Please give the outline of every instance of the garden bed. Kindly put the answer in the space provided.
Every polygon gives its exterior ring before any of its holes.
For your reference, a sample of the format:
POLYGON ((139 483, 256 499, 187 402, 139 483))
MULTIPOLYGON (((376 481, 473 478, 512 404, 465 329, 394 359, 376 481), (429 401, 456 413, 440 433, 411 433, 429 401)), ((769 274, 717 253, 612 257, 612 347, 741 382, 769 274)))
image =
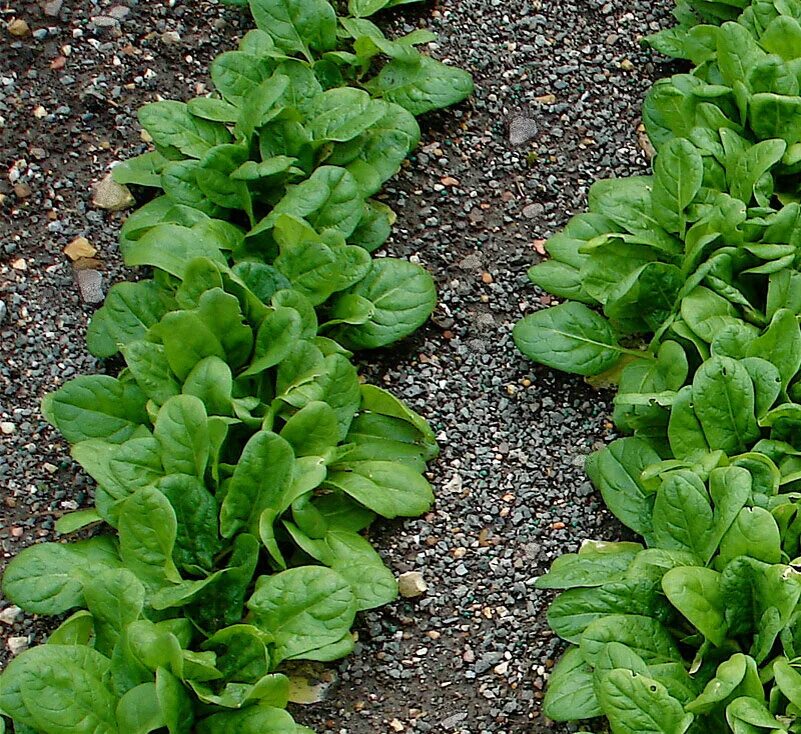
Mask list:
MULTIPOLYGON (((357 652, 341 664, 339 689, 329 701, 297 713, 298 719, 322 732, 391 730, 493 732, 546 731, 546 723, 532 723, 548 669, 559 649, 543 618, 549 595, 531 586, 558 553, 575 549, 584 537, 612 538, 617 531, 583 474, 582 457, 610 434, 604 397, 579 382, 530 365, 514 351, 509 332, 524 303, 541 298, 525 282, 525 269, 537 256, 538 243, 584 207, 587 187, 596 178, 643 172, 647 163, 636 133, 642 96, 654 79, 665 75, 636 44, 638 36, 658 29, 668 8, 653 10, 648 3, 538 2, 504 4, 474 0, 406 10, 399 26, 427 25, 441 36, 432 53, 474 73, 477 91, 469 103, 423 120, 424 139, 412 162, 384 191, 400 217, 386 251, 420 260, 438 280, 440 301, 434 322, 389 354, 369 357, 368 375, 425 415, 439 435, 443 454, 434 468, 436 508, 423 519, 377 526, 372 539, 394 571, 421 571, 430 588, 425 596, 361 615, 357 652)), ((0 478, 6 487, 0 532, 4 562, 34 541, 52 538, 54 517, 90 500, 91 482, 70 460, 64 441, 44 423, 37 405, 42 396, 68 379, 97 369, 82 343, 85 324, 95 307, 84 304, 63 247, 81 235, 93 245, 106 288, 123 277, 116 241, 121 216, 92 208, 89 185, 106 174, 109 164, 143 150, 134 110, 157 94, 184 99, 197 93, 212 57, 232 45, 249 19, 210 3, 165 6, 79 3, 50 18, 34 3, 17 3, 6 19, 24 18, 34 34, 14 39, 2 61, 3 168, 11 172, 0 184, 4 217, 0 229, 3 263, 2 381, 0 478)), ((42 641, 47 625, 21 616, 0 628, 3 637, 42 641)))

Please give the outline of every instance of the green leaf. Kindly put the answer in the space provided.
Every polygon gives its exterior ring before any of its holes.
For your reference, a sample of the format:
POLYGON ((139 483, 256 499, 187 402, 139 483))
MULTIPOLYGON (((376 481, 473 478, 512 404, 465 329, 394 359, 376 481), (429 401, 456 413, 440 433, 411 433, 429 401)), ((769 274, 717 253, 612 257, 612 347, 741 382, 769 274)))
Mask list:
POLYGON ((12 602, 31 613, 52 615, 59 614, 84 605, 83 587, 93 576, 109 568, 116 568, 121 565, 116 545, 108 536, 68 544, 45 543, 32 546, 20 552, 9 564, 3 576, 3 593, 12 602))
POLYGON ((399 105, 416 116, 456 104, 471 95, 474 89, 472 77, 466 71, 446 65, 427 56, 419 55, 410 59, 402 58, 393 59, 386 64, 378 75, 364 85, 370 93, 385 100, 399 105))
MULTIPOLYGON (((398 172, 404 159, 418 144, 420 137, 420 129, 414 115, 399 105, 373 99, 372 105, 384 110, 384 115, 368 128, 359 139, 361 143, 357 155, 345 165, 356 179, 365 195, 374 195, 380 190, 380 186, 398 172)), ((355 231, 351 238, 352 243, 365 245, 353 239, 357 234, 355 231)), ((395 220, 392 214, 390 223, 395 220)), ((375 249, 376 245, 369 249, 375 249)))
POLYGON ((221 416, 231 416, 233 400, 233 378, 230 367, 219 357, 212 356, 204 359, 197 363, 187 377, 182 389, 184 395, 197 397, 203 404, 207 414, 221 416))
POLYGON ((400 516, 414 517, 427 511, 433 502, 433 492, 428 482, 418 473, 410 468, 393 462, 377 461, 354 462, 346 471, 332 471, 326 480, 326 484, 347 494, 378 514, 390 519, 400 516))
POLYGON ((89 647, 80 645, 44 645, 27 650, 11 661, 3 675, 0 690, 0 707, 20 723, 30 725, 33 730, 57 734, 118 734, 115 712, 117 697, 109 686, 111 661, 89 647))
POLYGON ((105 654, 111 655, 115 645, 126 626, 140 618, 144 608, 146 593, 145 587, 133 573, 126 568, 115 568, 102 571, 93 575, 84 585, 84 594, 86 605, 95 620, 96 649, 105 654))
POLYGON ((343 290, 363 279, 370 269, 371 263, 368 253, 361 247, 345 245, 340 235, 329 231, 320 236, 303 221, 287 215, 282 215, 276 220, 274 234, 281 253, 275 260, 275 267, 286 276, 296 290, 316 306, 327 300, 332 293, 343 290))
POLYGON ((263 82, 272 75, 274 65, 269 59, 241 51, 228 51, 216 56, 210 66, 210 75, 215 86, 225 99, 239 108, 243 103, 245 98, 263 82))
POLYGON ((112 357, 118 350, 120 346, 143 338, 147 330, 161 319, 165 313, 175 307, 172 297, 162 288, 153 281, 145 280, 137 282, 125 282, 115 285, 110 289, 103 305, 93 316, 87 328, 87 346, 93 355, 100 358, 112 357))
POLYGON ((801 330, 795 313, 787 309, 779 309, 775 313, 767 330, 750 344, 748 350, 748 357, 759 357, 769 361, 778 368, 782 380, 781 387, 786 390, 790 382, 795 376, 801 366, 801 330))
POLYGON ((99 522, 103 519, 95 509, 89 508, 68 513, 62 516, 56 521, 55 526, 56 532, 60 534, 71 534, 92 524, 99 522))
POLYGON ((613 543, 596 541, 586 543, 577 554, 565 554, 556 558, 549 572, 536 580, 536 588, 545 589, 565 589, 577 587, 595 587, 623 580, 627 570, 637 556, 643 549, 639 543, 613 543))
POLYGON ((683 234, 686 222, 684 212, 694 199, 701 187, 703 179, 703 164, 701 155, 695 146, 685 139, 675 138, 661 148, 655 162, 653 191, 652 198, 654 215, 662 226, 670 232, 683 234))
POLYGON ((154 401, 157 405, 161 405, 174 396, 180 394, 182 388, 171 369, 165 348, 162 345, 142 339, 130 343, 120 348, 126 363, 137 384, 149 399, 154 401))
POLYGON ((162 666, 156 669, 156 696, 160 707, 163 713, 165 722, 170 734, 189 734, 195 717, 193 703, 179 679, 162 666))
POLYGON ((113 167, 111 172, 113 180, 117 183, 123 185, 131 184, 161 188, 161 172, 164 166, 168 163, 168 159, 155 150, 131 158, 113 167))
POLYGON ((626 614, 615 614, 602 617, 590 624, 582 635, 580 647, 583 657, 590 665, 594 664, 607 642, 619 642, 628 646, 649 665, 673 662, 681 662, 681 656, 674 640, 666 628, 659 621, 646 616, 626 614))
POLYGON ((139 121, 153 139, 156 144, 168 148, 176 148, 189 158, 201 158, 213 147, 230 141, 230 135, 224 125, 207 121, 192 115, 184 103, 175 101, 163 101, 146 104, 138 112, 139 121))
POLYGON ((661 457, 644 441, 637 438, 625 438, 614 441, 607 447, 588 458, 586 469, 589 476, 601 492, 605 502, 612 513, 627 526, 644 536, 649 536, 652 531, 652 519, 654 496, 646 488, 641 479, 642 472, 650 465, 657 463, 661 457))
POLYGON ((202 479, 204 475, 209 456, 210 446, 205 406, 200 399, 192 395, 179 395, 169 399, 159 410, 154 429, 154 436, 158 440, 162 450, 162 462, 167 473, 194 475, 202 479))
POLYGON ((285 710, 266 705, 257 704, 245 707, 242 711, 229 711, 211 715, 199 722, 196 730, 198 734, 307 734, 294 723, 291 716, 285 710))
POLYGON ((692 552, 700 559, 707 559, 710 545, 714 540, 713 514, 706 488, 696 474, 686 471, 670 474, 664 479, 658 491, 654 507, 653 524, 653 536, 659 547, 692 552))
POLYGON ((720 449, 730 454, 742 453, 750 444, 759 438, 760 434, 755 413, 754 387, 746 368, 735 360, 725 357, 715 356, 705 362, 698 370, 693 380, 692 394, 694 409, 709 445, 712 450, 720 449))
POLYGON ((740 510, 735 520, 722 539, 720 547, 720 557, 719 562, 722 566, 737 557, 746 556, 768 563, 776 564, 781 561, 781 545, 782 541, 779 528, 772 514, 764 508, 758 507, 748 507, 740 510))
POLYGON ((744 152, 738 156, 733 170, 730 174, 732 180, 731 187, 731 194, 749 205, 753 197, 755 188, 762 177, 776 164, 781 160, 786 150, 787 144, 782 140, 765 140, 750 147, 744 152))
POLYGON ((318 142, 327 141, 345 142, 355 138, 381 119, 386 111, 385 106, 378 102, 374 102, 367 92, 351 87, 341 87, 328 90, 318 97, 309 128, 314 140, 318 142))
POLYGON ((183 278, 189 263, 196 258, 207 258, 222 265, 227 265, 227 261, 213 238, 194 229, 176 224, 159 224, 151 229, 138 240, 124 243, 122 247, 125 263, 129 266, 153 266, 179 278, 183 278))
POLYGON ((670 695, 662 684, 646 676, 622 669, 612 671, 601 679, 599 687, 599 701, 602 709, 609 719, 614 731, 620 734, 684 734, 689 728, 694 718, 692 714, 685 714, 681 703, 670 695))
POLYGON ((276 648, 276 655, 279 660, 290 658, 302 658, 313 651, 338 641, 348 632, 354 620, 356 603, 350 584, 340 575, 334 571, 323 567, 305 566, 258 579, 255 590, 248 603, 257 626, 272 634, 276 648))
POLYGON ((290 443, 296 457, 307 456, 321 456, 336 446, 339 439, 338 423, 336 413, 330 405, 321 401, 312 401, 289 418, 280 433, 281 437, 290 443))
MULTIPOLYGON (((386 346, 402 339, 414 332, 428 319, 436 304, 436 291, 432 277, 421 266, 402 260, 384 258, 372 261, 371 269, 362 280, 348 290, 342 298, 353 295, 366 299, 373 305, 373 313, 365 323, 356 325, 342 325, 335 330, 335 338, 352 349, 368 349, 386 346)), ((337 300, 332 307, 337 308, 337 300)))
POLYGON ((46 395, 42 403, 42 412, 45 418, 60 431, 69 442, 74 443, 94 438, 101 438, 113 443, 122 443, 136 433, 140 426, 148 422, 144 406, 146 398, 136 385, 130 382, 123 382, 105 375, 88 375, 75 378, 54 392, 46 395))
POLYGON ((659 618, 664 621, 668 620, 670 611, 659 593, 659 586, 657 581, 645 579, 626 579, 593 588, 574 588, 561 593, 548 608, 547 616, 549 625, 561 638, 573 643, 578 644, 585 629, 597 619, 609 614, 635 614, 659 618))
POLYGON ((196 477, 183 474, 173 474, 160 480, 156 488, 165 495, 172 506, 177 521, 176 538, 173 556, 178 565, 188 570, 200 568, 210 570, 214 566, 215 558, 222 548, 218 533, 218 511, 217 502, 201 481, 196 477))
POLYGON ((594 691, 592 669, 584 660, 579 649, 575 647, 570 647, 556 665, 550 675, 547 689, 543 702, 543 713, 549 718, 555 721, 572 721, 578 719, 592 718, 603 714, 594 691))
POLYGON ((330 4, 324 0, 251 0, 250 8, 258 28, 271 36, 277 48, 288 53, 301 53, 312 62, 311 49, 320 52, 332 50, 336 44, 336 14, 330 4))
POLYGON ((134 734, 147 734, 166 725, 165 716, 156 695, 156 682, 147 682, 133 688, 126 692, 119 700, 116 710, 116 719, 118 727, 127 733, 134 734))
POLYGON ((120 556, 125 564, 148 588, 156 589, 168 582, 179 583, 180 577, 172 559, 172 554, 176 540, 177 524, 175 512, 166 497, 155 488, 146 487, 136 491, 123 503, 119 518, 120 556))
POLYGON ((662 579, 662 587, 669 600, 705 637, 717 646, 721 646, 726 639, 728 628, 725 620, 724 607, 720 586, 720 574, 710 569, 699 567, 680 567, 669 570, 662 579))
POLYGON ((801 674, 785 660, 779 659, 773 664, 773 671, 776 682, 782 692, 795 707, 801 706, 801 674))
MULTIPOLYGON (((773 138, 781 138, 789 147, 801 141, 801 123, 798 118, 801 111, 801 99, 797 96, 787 96, 765 92, 752 95, 749 102, 749 120, 754 133, 761 139, 767 142, 773 138)), ((777 152, 781 146, 776 146, 777 152)), ((769 141, 774 143, 779 141, 769 141)))
POLYGON ((346 169, 334 166, 319 166, 308 179, 299 184, 288 187, 287 193, 276 205, 267 217, 252 231, 251 235, 274 226, 281 215, 286 214, 306 220, 318 233, 331 228, 347 237, 354 231, 363 214, 363 198, 358 183, 346 169))
POLYGON ((265 509, 284 510, 284 497, 292 477, 294 458, 291 444, 273 432, 259 431, 247 442, 235 470, 221 507, 220 518, 220 531, 224 538, 231 538, 239 529, 248 528, 258 530, 259 517, 265 509))
POLYGON ((515 344, 524 355, 533 360, 551 368, 586 376, 599 374, 612 368, 626 350, 619 346, 616 336, 611 326, 604 318, 580 303, 570 302, 533 313, 516 323, 513 333, 515 344))

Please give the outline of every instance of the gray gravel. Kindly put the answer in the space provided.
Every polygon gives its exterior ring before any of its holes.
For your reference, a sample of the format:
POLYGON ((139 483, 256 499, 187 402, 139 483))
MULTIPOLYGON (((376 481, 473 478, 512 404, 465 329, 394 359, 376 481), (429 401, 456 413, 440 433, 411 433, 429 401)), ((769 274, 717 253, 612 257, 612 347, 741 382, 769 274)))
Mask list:
MULTIPOLYGON (((565 731, 542 720, 538 707, 548 670, 561 649, 543 620, 549 597, 531 586, 558 553, 574 550, 587 537, 615 538, 618 531, 582 473, 583 456, 611 436, 606 395, 527 363, 512 350, 510 327, 523 314, 550 301, 526 283, 525 268, 535 260, 542 241, 585 205, 587 187, 596 178, 644 171, 646 160, 637 135, 641 98, 654 79, 670 72, 637 46, 637 38, 663 25, 669 2, 569 0, 444 0, 437 8, 406 6, 398 31, 426 23, 441 35, 434 53, 474 72, 477 96, 459 109, 428 118, 422 149, 385 195, 400 216, 389 252, 419 259, 440 281, 440 304, 433 323, 399 349, 364 364, 373 379, 406 399, 434 423, 444 451, 432 474, 438 497, 436 508, 423 519, 377 527, 373 538, 395 571, 422 571, 429 588, 426 594, 362 616, 358 651, 339 666, 339 685, 328 701, 295 712, 322 734, 427 731, 460 734, 565 731)), ((54 513, 87 503, 91 487, 37 411, 40 396, 71 377, 98 368, 81 341, 90 307, 83 303, 63 246, 81 234, 97 248, 104 286, 122 277, 115 240, 120 215, 91 208, 91 184, 104 176, 109 164, 141 149, 133 111, 156 92, 186 98, 203 82, 207 62, 238 34, 239 14, 203 1, 175 4, 85 1, 47 4, 46 15, 33 3, 18 1, 1 18, 24 17, 34 34, 6 45, 0 63, 0 167, 18 172, 0 182, 0 284, 0 481, 6 488, 0 508, 0 550, 5 560, 33 541, 51 537, 54 513)), ((48 628, 40 621, 14 615, 0 609, 1 658, 12 638, 40 641, 48 628)))

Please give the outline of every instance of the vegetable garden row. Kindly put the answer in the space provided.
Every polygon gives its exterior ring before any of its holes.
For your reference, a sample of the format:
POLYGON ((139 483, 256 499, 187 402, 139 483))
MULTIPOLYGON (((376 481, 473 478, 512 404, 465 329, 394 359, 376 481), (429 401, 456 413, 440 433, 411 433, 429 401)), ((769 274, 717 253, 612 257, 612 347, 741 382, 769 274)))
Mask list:
POLYGON ((656 50, 693 63, 693 71, 656 82, 644 104, 643 121, 657 153, 652 175, 597 182, 589 192, 589 213, 577 215, 546 246, 552 258, 529 271, 532 281, 567 302, 524 318, 515 328, 516 343, 525 354, 549 367, 587 376, 603 374, 619 384, 613 418, 623 437, 589 458, 586 469, 612 512, 644 542, 587 542, 578 553, 559 557, 538 587, 563 590, 547 612, 551 627, 572 645, 553 671, 544 704, 545 714, 556 720, 577 720, 604 715, 616 734, 801 732, 801 335, 801 276, 799 254, 801 242, 801 3, 797 0, 679 0, 674 14, 679 25, 647 39, 656 50))
MULTIPOLYGON (((97 482, 95 508, 64 516, 56 528, 65 535, 106 523, 115 533, 30 547, 11 562, 3 579, 5 596, 32 614, 69 615, 45 644, 17 655, 0 678, 0 713, 12 719, 16 734, 188 734, 301 734, 286 708, 290 691, 284 661, 340 659, 353 649, 353 616, 396 598, 396 581, 362 533, 376 517, 418 516, 434 499, 423 473, 438 449, 426 421, 386 391, 360 381, 350 351, 384 347, 414 332, 431 314, 436 298, 432 278, 412 262, 369 256, 388 238, 395 214, 374 197, 420 140, 415 116, 461 101, 473 90, 469 75, 418 52, 433 36, 422 29, 391 41, 366 17, 398 1, 352 0, 344 18, 325 0, 249 0, 256 28, 210 66, 215 96, 147 104, 139 115, 156 148, 113 169, 116 180, 162 191, 125 221, 120 244, 127 265, 151 267, 153 278, 116 285, 88 326, 89 351, 121 367, 119 375, 80 376, 44 399, 43 412, 72 445, 72 455, 97 482)), ((586 542, 578 553, 560 557, 537 585, 562 591, 548 611, 550 625, 570 646, 552 674, 543 709, 550 718, 567 722, 605 715, 614 734, 801 732, 801 479, 801 0, 677 0, 677 26, 647 39, 657 51, 693 63, 692 71, 659 81, 646 98, 642 120, 657 152, 652 176, 600 181, 591 188, 589 208, 546 244, 550 259, 530 269, 531 281, 566 302, 526 317, 514 329, 520 351, 545 366, 618 383, 613 419, 623 437, 588 458, 587 470, 611 511, 643 542, 586 542)))
POLYGON ((460 101, 473 90, 469 74, 424 56, 415 48, 434 39, 423 29, 390 41, 367 17, 397 0, 350 0, 348 17, 338 17, 327 0, 251 0, 250 8, 257 27, 210 65, 215 96, 148 104, 139 115, 156 148, 114 169, 115 180, 162 190, 124 222, 120 244, 126 265, 151 267, 153 278, 115 285, 89 325, 87 340, 91 353, 123 367, 118 375, 79 376, 45 398, 42 412, 72 445, 72 455, 97 482, 95 507, 61 517, 56 530, 68 534, 106 522, 115 532, 72 542, 39 544, 22 551, 9 565, 2 584, 6 597, 30 613, 69 616, 44 644, 19 654, 0 677, 0 713, 12 719, 15 734, 141 734, 165 730, 173 734, 299 734, 305 731, 286 711, 290 681, 280 670, 284 660, 337 660, 353 650, 353 616, 397 597, 397 581, 361 532, 376 518, 420 515, 434 499, 423 472, 438 448, 427 423, 390 393, 360 381, 349 351, 383 347, 413 333, 432 313, 436 297, 433 280, 421 267, 406 261, 369 256, 387 239, 395 216, 389 207, 373 199, 420 139, 415 116, 460 101))

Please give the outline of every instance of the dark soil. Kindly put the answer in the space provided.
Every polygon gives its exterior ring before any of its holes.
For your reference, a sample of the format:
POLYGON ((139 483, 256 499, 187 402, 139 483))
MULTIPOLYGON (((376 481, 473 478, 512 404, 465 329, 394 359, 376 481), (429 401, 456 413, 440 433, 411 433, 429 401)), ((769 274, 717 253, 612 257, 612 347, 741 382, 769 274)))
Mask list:
MULTIPOLYGON (((538 707, 549 669, 561 650, 543 617, 549 598, 532 584, 559 553, 575 550, 588 537, 614 538, 619 532, 583 474, 583 457, 611 435, 606 396, 579 382, 530 365, 514 351, 509 331, 520 316, 551 301, 526 283, 525 269, 537 259, 544 239, 585 206, 587 187, 597 178, 643 172, 647 162, 637 134, 642 97, 655 78, 668 74, 637 41, 664 23, 669 3, 640 0, 446 0, 433 6, 410 6, 379 21, 405 31, 422 24, 441 34, 431 53, 473 72, 478 90, 471 102, 424 120, 424 141, 410 164, 384 192, 399 217, 388 253, 419 259, 438 279, 441 301, 432 324, 393 352, 364 356, 369 377, 407 400, 433 423, 442 444, 442 458, 431 470, 438 498, 436 508, 422 519, 382 525, 372 537, 394 571, 421 570, 430 588, 427 594, 361 616, 358 651, 339 666, 339 684, 327 701, 296 711, 297 718, 322 733, 433 732, 516 734, 561 730, 543 720, 538 707), (533 133, 528 141, 511 144, 509 126, 533 133)), ((82 333, 94 308, 83 303, 63 248, 80 235, 96 246, 105 286, 125 277, 115 239, 123 216, 92 208, 90 188, 114 162, 144 150, 134 111, 157 96, 184 99, 204 90, 210 58, 233 45, 250 21, 239 12, 208 2, 64 1, 57 17, 47 17, 38 3, 13 0, 0 6, 1 20, 24 19, 34 34, 16 39, 0 26, 0 223, 0 479, 0 567, 27 544, 53 538, 53 521, 63 512, 91 503, 92 483, 71 460, 65 442, 44 422, 38 408, 41 397, 75 375, 103 369, 85 350, 82 333)), ((2 640, 43 641, 49 622, 22 616, 0 627, 2 640)))

